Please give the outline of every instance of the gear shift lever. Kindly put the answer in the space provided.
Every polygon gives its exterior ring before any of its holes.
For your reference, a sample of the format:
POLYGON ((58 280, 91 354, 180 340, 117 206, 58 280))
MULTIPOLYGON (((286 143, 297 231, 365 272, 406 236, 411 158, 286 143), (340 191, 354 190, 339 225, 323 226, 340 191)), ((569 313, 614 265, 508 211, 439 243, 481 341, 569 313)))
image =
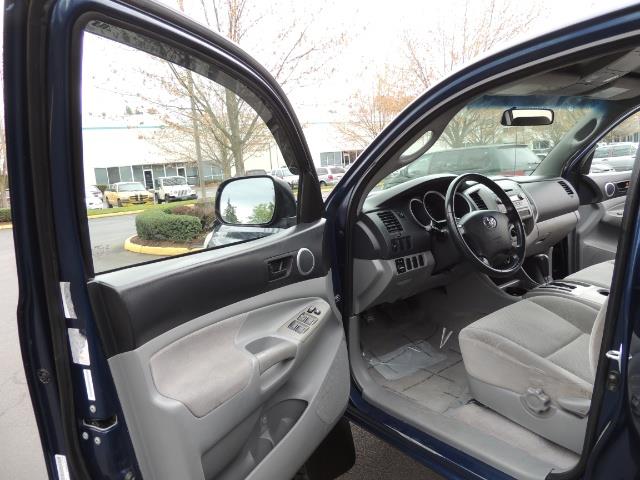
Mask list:
POLYGON ((549 283, 553 281, 551 273, 551 264, 550 257, 546 254, 539 254, 534 256, 535 261, 543 280, 543 283, 549 283))

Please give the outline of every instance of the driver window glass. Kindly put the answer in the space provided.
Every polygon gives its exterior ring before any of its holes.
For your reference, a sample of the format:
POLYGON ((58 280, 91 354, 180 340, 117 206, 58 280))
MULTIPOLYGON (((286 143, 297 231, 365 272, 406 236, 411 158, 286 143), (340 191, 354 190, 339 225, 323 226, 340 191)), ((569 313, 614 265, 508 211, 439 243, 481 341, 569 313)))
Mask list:
POLYGON ((640 135, 640 113, 631 116, 617 126, 606 135, 598 145, 594 152, 589 173, 601 173, 623 171, 628 171, 632 170, 636 161, 636 157, 640 135))
POLYGON ((280 230, 267 226, 274 213, 275 198, 271 178, 255 177, 249 187, 244 180, 229 190, 225 199, 236 221, 227 223, 245 225, 221 225, 215 219, 214 201, 220 182, 252 170, 271 172, 283 179, 295 193, 299 178, 284 166, 292 150, 278 132, 283 131, 271 120, 271 112, 261 99, 236 79, 213 66, 155 40, 99 22, 88 24, 83 36, 82 63, 82 132, 84 180, 89 229, 95 272, 101 272, 168 257, 178 251, 185 253, 260 238, 280 230))

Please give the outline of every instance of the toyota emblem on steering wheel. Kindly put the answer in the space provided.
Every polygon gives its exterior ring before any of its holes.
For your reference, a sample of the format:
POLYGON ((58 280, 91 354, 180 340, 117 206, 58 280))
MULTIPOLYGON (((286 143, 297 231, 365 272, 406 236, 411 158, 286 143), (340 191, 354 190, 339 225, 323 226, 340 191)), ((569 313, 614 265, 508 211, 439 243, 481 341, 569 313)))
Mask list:
POLYGON ((482 222, 483 220, 483 224, 489 229, 493 229, 496 228, 497 224, 497 220, 492 216, 484 216, 482 222))

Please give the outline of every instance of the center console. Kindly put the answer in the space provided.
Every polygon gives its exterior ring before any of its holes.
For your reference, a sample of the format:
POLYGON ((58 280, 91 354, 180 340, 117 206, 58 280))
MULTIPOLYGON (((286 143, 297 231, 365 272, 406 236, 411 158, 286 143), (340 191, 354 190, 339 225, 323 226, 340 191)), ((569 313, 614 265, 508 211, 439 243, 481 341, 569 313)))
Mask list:
POLYGON ((524 295, 524 299, 543 295, 547 296, 550 295, 573 299, 593 307, 593 308, 600 309, 604 303, 609 294, 609 289, 604 288, 580 282, 560 280, 556 280, 539 286, 531 290, 524 295))

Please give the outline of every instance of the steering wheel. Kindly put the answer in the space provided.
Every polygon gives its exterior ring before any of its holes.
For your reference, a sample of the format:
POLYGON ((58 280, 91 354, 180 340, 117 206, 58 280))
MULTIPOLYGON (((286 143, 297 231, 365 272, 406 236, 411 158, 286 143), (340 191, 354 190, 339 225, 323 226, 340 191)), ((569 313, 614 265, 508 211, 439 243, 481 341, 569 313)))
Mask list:
POLYGON ((465 258, 481 271, 493 277, 505 277, 511 275, 520 269, 525 259, 526 235, 522 221, 512 201, 500 186, 492 180, 483 175, 475 173, 468 173, 456 177, 449 186, 446 194, 445 201, 446 220, 449 233, 454 243, 465 258), (459 187, 469 181, 483 185, 493 192, 506 208, 506 213, 495 210, 477 210, 469 212, 461 218, 457 220, 454 209, 454 200, 459 187))

